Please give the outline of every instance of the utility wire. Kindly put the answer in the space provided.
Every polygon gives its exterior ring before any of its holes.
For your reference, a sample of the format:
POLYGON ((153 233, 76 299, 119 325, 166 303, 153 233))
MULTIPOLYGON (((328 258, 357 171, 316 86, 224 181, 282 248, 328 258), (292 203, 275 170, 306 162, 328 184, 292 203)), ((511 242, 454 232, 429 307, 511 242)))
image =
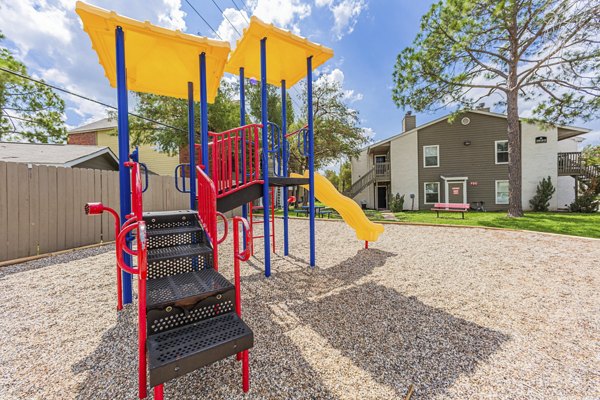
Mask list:
POLYGON ((217 32, 208 22, 198 11, 188 0, 185 0, 186 2, 193 10, 205 23, 215 34, 219 39, 223 40, 222 38, 217 32))
POLYGON ((241 10, 237 4, 234 0, 231 0, 237 10, 247 23, 249 23, 249 21, 246 17, 245 15, 241 10))
POLYGON ((211 0, 212 2, 217 8, 221 13, 223 16, 229 23, 235 31, 240 37, 242 36, 235 26, 232 23, 219 6, 215 1, 216 0, 211 0))
MULTIPOLYGON (((32 78, 14 71, 7 69, 3 67, 0 67, 1 71, 12 74, 21 78, 32 81, 37 83, 65 93, 100 105, 114 110, 118 110, 118 108, 80 94, 75 93, 66 89, 32 78)), ((168 128, 178 131, 182 132, 186 132, 185 130, 154 120, 132 112, 128 112, 128 114, 134 117, 168 128)))

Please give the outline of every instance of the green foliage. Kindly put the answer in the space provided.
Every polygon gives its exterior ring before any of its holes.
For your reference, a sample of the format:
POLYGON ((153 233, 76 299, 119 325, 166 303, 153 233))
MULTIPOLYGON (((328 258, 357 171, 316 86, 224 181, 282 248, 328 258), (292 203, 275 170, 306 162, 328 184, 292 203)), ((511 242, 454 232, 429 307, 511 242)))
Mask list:
POLYGON ((572 212, 589 213, 597 212, 600 206, 600 177, 596 177, 587 182, 580 182, 580 188, 578 197, 569 207, 572 212))
POLYGON ((335 171, 328 169, 326 169, 324 174, 327 179, 332 183, 335 188, 339 190, 340 184, 340 180, 338 175, 335 171))
POLYGON ((350 161, 345 161, 340 167, 339 177, 340 179, 340 188, 341 192, 343 192, 351 187, 352 183, 351 170, 351 165, 350 161))
POLYGON ((391 202, 390 207, 392 212, 402 212, 403 210, 405 198, 405 194, 401 195, 401 197, 399 193, 396 193, 391 202))
MULTIPOLYGON (((277 126, 282 127, 282 112, 281 89, 269 84, 267 86, 267 112, 268 120, 276 124, 277 126)), ((261 109, 261 87, 260 82, 253 84, 248 80, 245 86, 246 89, 247 103, 249 107, 249 112, 251 120, 255 123, 261 123, 262 118, 261 109)), ((286 111, 287 127, 289 127, 295 122, 295 117, 292 100, 288 91, 286 94, 286 111)), ((287 131, 292 132, 289 128, 287 131)))
POLYGON ((600 145, 588 145, 584 147, 581 153, 583 163, 587 166, 595 166, 600 168, 600 145))
POLYGON ((590 119, 600 107, 600 43, 596 39, 600 33, 597 16, 600 12, 600 4, 595 0, 526 0, 518 1, 492 0, 443 0, 433 5, 421 20, 421 30, 410 47, 405 48, 397 57, 393 75, 394 80, 393 99, 400 108, 411 107, 417 111, 432 110, 451 104, 467 110, 482 100, 495 94, 500 106, 506 106, 509 93, 513 93, 523 100, 537 103, 533 116, 542 121, 557 123, 570 123, 577 118, 590 119))
POLYGON ((533 198, 529 202, 533 211, 548 211, 549 207, 549 202, 556 190, 551 181, 551 177, 549 175, 547 178, 543 178, 538 184, 536 189, 536 193, 533 198))
MULTIPOLYGON (((153 144, 158 146, 162 151, 172 155, 178 153, 180 147, 187 145, 187 100, 144 93, 134 93, 137 99, 136 106, 136 113, 147 118, 178 128, 174 129, 158 126, 151 122, 137 118, 130 118, 131 142, 133 146, 141 144, 153 144)), ((213 104, 208 104, 208 131, 219 132, 239 126, 239 104, 233 100, 238 86, 223 80, 213 104)), ((196 102, 194 111, 196 131, 200 131, 200 113, 199 104, 196 102)), ((116 113, 111 112, 111 117, 116 117, 116 113)))
MULTIPOLYGON (((51 88, 5 72, 0 72, 0 107, 2 111, 0 115, 0 140, 7 141, 23 141, 43 143, 63 143, 66 139, 66 128, 63 121, 65 106, 64 102, 51 88)), ((10 51, 4 47, 0 47, 0 66, 19 73, 25 76, 29 76, 25 65, 14 58, 10 51)), ((5 37, 0 32, 0 41, 5 37)))

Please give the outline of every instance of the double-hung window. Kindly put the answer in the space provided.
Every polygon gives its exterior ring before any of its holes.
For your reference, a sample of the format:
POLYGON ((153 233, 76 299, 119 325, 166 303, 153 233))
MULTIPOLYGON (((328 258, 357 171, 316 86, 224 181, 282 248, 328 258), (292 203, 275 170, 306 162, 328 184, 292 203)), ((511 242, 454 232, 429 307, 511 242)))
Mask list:
POLYGON ((439 167, 439 145, 428 145, 423 147, 423 165, 425 168, 434 167, 439 167))
POLYGON ((509 185, 508 180, 496 180, 495 183, 495 194, 496 204, 509 204, 509 185))
POLYGON ((508 141, 506 140, 498 140, 500 141, 495 141, 495 163, 498 164, 507 164, 509 160, 508 145, 508 141))
POLYGON ((439 182, 428 182, 424 184, 424 199, 425 199, 424 203, 427 204, 432 204, 439 203, 439 190, 440 186, 439 182))

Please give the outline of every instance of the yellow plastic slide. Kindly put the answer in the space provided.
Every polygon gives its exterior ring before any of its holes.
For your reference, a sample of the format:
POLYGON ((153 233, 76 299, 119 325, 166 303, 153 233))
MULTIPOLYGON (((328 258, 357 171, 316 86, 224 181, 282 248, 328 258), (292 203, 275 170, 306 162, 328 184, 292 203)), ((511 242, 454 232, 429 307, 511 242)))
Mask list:
MULTIPOLYGON (((314 173, 315 187, 315 197, 321 202, 327 206, 336 210, 347 224, 355 230, 358 239, 364 241, 376 241, 380 234, 384 232, 384 226, 381 224, 374 223, 368 219, 358 204, 353 200, 340 194, 330 181, 322 175, 314 173)), ((309 172, 305 171, 304 175, 291 173, 289 177, 300 178, 309 178, 309 172)), ((302 185, 302 187, 308 190, 308 185, 302 185)))

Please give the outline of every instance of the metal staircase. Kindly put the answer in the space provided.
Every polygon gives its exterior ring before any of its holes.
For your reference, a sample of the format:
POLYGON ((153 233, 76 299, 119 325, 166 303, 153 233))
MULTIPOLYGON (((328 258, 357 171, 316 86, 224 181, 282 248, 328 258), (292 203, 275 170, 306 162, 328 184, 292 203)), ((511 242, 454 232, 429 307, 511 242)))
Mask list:
POLYGON ((144 213, 143 218, 147 226, 148 270, 146 315, 148 336, 147 343, 151 386, 156 386, 183 375, 223 358, 248 350, 253 346, 253 333, 236 313, 235 304, 235 287, 218 272, 212 256, 212 246, 200 224, 195 211, 186 211, 144 213))
POLYGON ((343 192, 343 195, 350 198, 354 198, 368 186, 375 182, 376 174, 376 170, 375 165, 373 168, 351 185, 348 189, 343 192))

